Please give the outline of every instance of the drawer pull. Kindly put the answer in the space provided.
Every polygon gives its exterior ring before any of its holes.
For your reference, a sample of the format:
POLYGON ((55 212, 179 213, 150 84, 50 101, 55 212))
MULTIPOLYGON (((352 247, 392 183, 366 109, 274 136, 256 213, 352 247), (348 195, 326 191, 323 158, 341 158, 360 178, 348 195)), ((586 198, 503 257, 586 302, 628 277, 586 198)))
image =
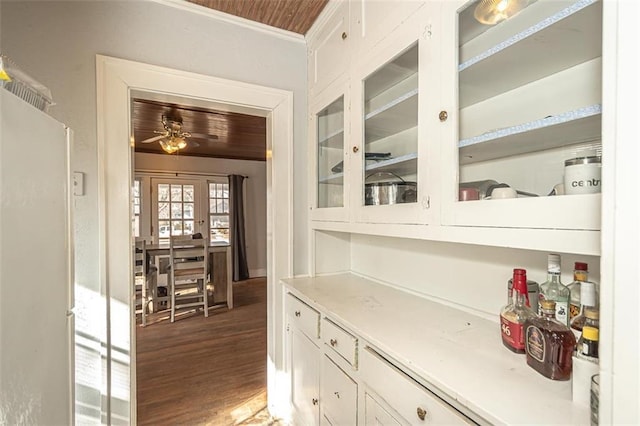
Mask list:
POLYGON ((301 314, 300 311, 295 311, 294 313, 296 317, 300 317, 301 314))
POLYGON ((417 414, 418 418, 422 421, 424 421, 427 413, 423 408, 419 407, 417 407, 417 414))
POLYGON ((341 34, 341 38, 344 40, 346 39, 348 35, 346 34, 348 33, 344 32, 341 34))
POLYGON ((448 119, 448 115, 447 111, 444 111, 444 110, 439 113, 439 120, 442 122, 446 121, 448 119))
POLYGON ((336 398, 340 399, 340 395, 339 392, 335 391, 337 392, 334 392, 334 394, 336 397, 336 398))
POLYGON ((330 339, 330 343, 332 347, 338 346, 337 345, 338 343, 336 339, 330 339))
POLYGON ((313 398, 312 401, 313 405, 318 405, 318 400, 317 398, 313 398))

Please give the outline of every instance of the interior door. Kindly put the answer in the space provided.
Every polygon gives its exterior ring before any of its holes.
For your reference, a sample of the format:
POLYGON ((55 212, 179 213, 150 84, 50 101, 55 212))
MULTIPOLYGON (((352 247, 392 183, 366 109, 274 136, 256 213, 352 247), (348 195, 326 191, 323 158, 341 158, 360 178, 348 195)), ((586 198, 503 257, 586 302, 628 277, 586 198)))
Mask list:
POLYGON ((206 237, 206 226, 202 214, 202 201, 200 197, 200 181, 187 179, 165 179, 155 178, 151 180, 153 197, 152 208, 152 235, 157 242, 168 242, 171 235, 187 235, 200 232, 206 237))

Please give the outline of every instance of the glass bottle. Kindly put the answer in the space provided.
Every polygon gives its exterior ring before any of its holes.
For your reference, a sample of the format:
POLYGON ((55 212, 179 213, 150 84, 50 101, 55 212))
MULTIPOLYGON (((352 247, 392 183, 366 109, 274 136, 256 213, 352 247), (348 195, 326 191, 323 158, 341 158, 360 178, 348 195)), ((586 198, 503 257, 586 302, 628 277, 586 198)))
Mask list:
POLYGON ((581 295, 580 290, 581 286, 581 282, 588 280, 588 267, 587 263, 581 262, 575 262, 574 267, 574 281, 567 286, 570 291, 569 322, 570 325, 574 318, 580 314, 581 310, 581 295))
POLYGON ((597 317, 596 302, 596 296, 595 283, 587 281, 581 283, 580 289, 581 293, 580 297, 582 306, 580 314, 575 317, 571 323, 570 326, 577 339, 580 335, 587 319, 586 314, 588 310, 592 316, 591 311, 595 311, 597 317))
MULTIPOLYGON (((527 305, 537 314, 538 310, 539 290, 539 284, 535 281, 527 279, 528 296, 527 301, 527 305)), ((507 304, 513 303, 513 278, 508 279, 508 291, 507 304)))
POLYGON ((577 357, 583 359, 593 362, 598 363, 599 329, 591 326, 585 326, 577 346, 577 357))
POLYGON ((542 375, 553 380, 565 381, 570 379, 572 370, 572 356, 576 343, 575 337, 568 327, 555 319, 556 309, 556 303, 551 300, 544 300, 540 302, 542 316, 528 319, 524 324, 525 336, 525 345, 527 364, 542 375))
MULTIPOLYGON (((540 300, 550 300, 555 302, 556 315, 556 319, 567 327, 569 326, 568 317, 569 319, 568 310, 570 290, 561 282, 561 269, 560 256, 556 254, 548 254, 548 274, 547 281, 540 286, 540 300)), ((542 315, 540 304, 539 306, 539 315, 542 315)))
MULTIPOLYGON (((584 330, 584 327, 589 327, 594 328, 599 330, 599 311, 595 308, 589 307, 584 310, 584 315, 585 321, 582 330, 584 330)), ((582 343, 580 339, 582 339, 582 333, 578 342, 578 346, 582 343)))
POLYGON ((526 273, 525 269, 513 269, 513 286, 514 300, 502 308, 500 316, 502 341, 505 346, 510 350, 516 353, 525 353, 523 326, 526 320, 536 316, 535 312, 529 307, 527 301, 528 297, 526 273))

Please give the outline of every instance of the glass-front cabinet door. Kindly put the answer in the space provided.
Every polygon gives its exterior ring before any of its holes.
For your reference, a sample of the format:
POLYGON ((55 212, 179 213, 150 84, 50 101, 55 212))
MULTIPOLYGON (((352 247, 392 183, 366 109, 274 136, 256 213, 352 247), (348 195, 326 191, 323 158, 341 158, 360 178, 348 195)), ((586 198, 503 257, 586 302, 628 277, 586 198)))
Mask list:
POLYGON ((427 191, 425 185, 427 169, 422 156, 427 151, 420 136, 424 129, 420 126, 422 105, 421 76, 422 41, 419 34, 425 26, 421 13, 417 13, 410 21, 402 25, 402 33, 395 33, 371 52, 369 61, 361 63, 357 68, 360 73, 352 84, 354 105, 358 108, 354 115, 353 145, 352 150, 354 180, 353 203, 357 221, 375 223, 425 223, 424 210, 428 208, 427 191))
POLYGON ((316 184, 312 204, 312 219, 317 220, 348 220, 346 191, 348 172, 348 159, 345 154, 345 138, 348 132, 346 112, 348 104, 346 102, 348 85, 344 84, 339 84, 330 87, 326 93, 319 97, 312 111, 311 119, 312 123, 311 129, 315 129, 315 133, 312 137, 312 148, 315 153, 315 159, 313 171, 313 180, 316 184))
POLYGON ((602 77, 602 2, 594 0, 503 0, 445 2, 444 27, 443 71, 444 103, 453 113, 443 127, 448 147, 442 161, 454 165, 457 179, 443 179, 443 220, 446 224, 459 225, 594 230, 600 229, 600 167, 602 155, 602 77))

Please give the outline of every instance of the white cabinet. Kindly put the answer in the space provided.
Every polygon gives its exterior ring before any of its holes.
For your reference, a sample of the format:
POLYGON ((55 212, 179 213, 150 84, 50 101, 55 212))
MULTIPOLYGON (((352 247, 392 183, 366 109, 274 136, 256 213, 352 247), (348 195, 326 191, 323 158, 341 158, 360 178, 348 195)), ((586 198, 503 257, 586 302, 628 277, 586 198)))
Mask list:
MULTIPOLYGON (((438 397, 429 390, 421 386, 412 378, 390 363, 369 346, 361 350, 361 371, 363 383, 399 415, 392 420, 404 424, 473 424, 473 422, 438 397)), ((365 414, 365 418, 389 415, 394 417, 382 408, 378 402, 369 407, 375 414, 365 414)))
POLYGON ((343 1, 338 3, 338 7, 313 37, 308 46, 308 82, 309 94, 314 95, 320 93, 337 78, 347 72, 351 52, 350 21, 350 9, 353 2, 343 1))
POLYGON ((294 412, 294 417, 300 424, 313 425, 319 424, 319 387, 320 353, 318 347, 300 330, 295 327, 290 327, 288 334, 288 342, 290 350, 291 402, 294 412))
MULTIPOLYGON (((442 65, 443 109, 449 111, 449 119, 442 123, 444 145, 442 165, 455 168, 444 173, 457 179, 442 179, 443 225, 456 225, 576 230, 591 232, 600 230, 600 193, 573 195, 550 195, 562 185, 566 160, 581 157, 601 157, 602 153, 602 3, 598 1, 536 1, 515 15, 492 26, 482 24, 473 16, 478 2, 470 4, 466 1, 446 2, 443 11, 442 39, 444 44, 442 65), (480 196, 491 186, 508 185, 518 192, 498 189, 495 194, 487 193, 487 199, 459 201, 459 190, 475 199, 474 188, 481 187, 480 196), (510 198, 500 200, 500 194, 510 198)), ((568 194, 576 189, 570 186, 563 191, 568 194)))
POLYGON ((323 416, 330 424, 335 426, 344 425, 357 425, 357 384, 343 371, 329 357, 325 355, 322 362, 321 393, 321 400, 323 416))
POLYGON ((310 108, 310 129, 315 129, 310 135, 312 156, 310 169, 311 181, 315 183, 312 188, 311 195, 311 215, 314 220, 337 220, 346 221, 349 217, 348 205, 349 199, 347 191, 350 173, 349 157, 344 143, 349 140, 350 121, 348 119, 350 100, 349 86, 344 77, 331 84, 321 95, 317 96, 315 102, 310 108))
POLYGON ((391 414, 392 410, 387 407, 383 407, 383 403, 375 399, 375 397, 370 394, 365 392, 365 404, 364 408, 365 414, 365 424, 368 425, 401 426, 402 425, 398 419, 391 414))

